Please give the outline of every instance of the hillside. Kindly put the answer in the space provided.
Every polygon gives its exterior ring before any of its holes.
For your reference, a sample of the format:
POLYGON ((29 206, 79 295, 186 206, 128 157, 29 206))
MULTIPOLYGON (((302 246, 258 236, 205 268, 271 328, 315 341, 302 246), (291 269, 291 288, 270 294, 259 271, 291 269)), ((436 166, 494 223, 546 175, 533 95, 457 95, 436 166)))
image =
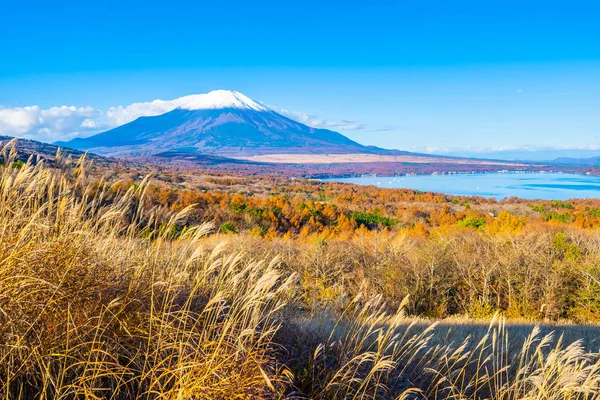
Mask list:
MULTIPOLYGON (((19 138, 15 143, 17 154, 17 159, 24 162, 30 157, 32 156, 34 160, 41 159, 52 164, 56 157, 57 151, 60 147, 62 153, 66 156, 71 156, 75 161, 86 153, 82 151, 28 139, 19 138)), ((94 161, 98 165, 108 165, 115 162, 113 160, 91 153, 87 153, 87 159, 94 161)), ((3 148, 16 138, 9 136, 4 136, 0 135, 0 149, 3 148)))

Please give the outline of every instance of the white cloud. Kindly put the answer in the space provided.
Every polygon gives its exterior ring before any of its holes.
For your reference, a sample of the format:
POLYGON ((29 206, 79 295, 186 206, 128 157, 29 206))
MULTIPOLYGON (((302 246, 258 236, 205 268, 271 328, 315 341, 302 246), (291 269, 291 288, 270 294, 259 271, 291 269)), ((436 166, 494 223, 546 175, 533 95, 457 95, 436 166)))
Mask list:
POLYGON ((89 107, 62 106, 43 109, 38 106, 7 108, 0 106, 0 134, 38 139, 48 141, 53 141, 72 137, 88 133, 92 130, 98 127, 95 119, 100 117, 104 114, 99 110, 89 107))
POLYGON ((0 108, 0 131, 9 133, 22 134, 27 132, 33 126, 38 122, 40 109, 37 105, 32 107, 12 108, 0 108))
POLYGON ((160 100, 155 100, 151 102, 135 103, 124 107, 121 105, 114 107, 110 107, 106 113, 108 119, 115 127, 132 121, 142 116, 153 116, 163 114, 172 110, 186 103, 185 96, 177 99, 168 101, 160 100))
POLYGON ((97 126, 97 124, 94 120, 87 118, 81 123, 80 127, 85 128, 96 128, 97 126))

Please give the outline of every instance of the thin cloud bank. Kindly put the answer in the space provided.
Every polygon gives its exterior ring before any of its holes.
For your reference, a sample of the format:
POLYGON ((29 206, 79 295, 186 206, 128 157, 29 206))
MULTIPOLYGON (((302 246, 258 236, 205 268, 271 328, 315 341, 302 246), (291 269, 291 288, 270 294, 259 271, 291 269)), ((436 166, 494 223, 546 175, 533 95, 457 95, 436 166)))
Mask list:
POLYGON ((366 125, 352 120, 328 121, 320 117, 302 112, 292 111, 272 106, 266 106, 280 114, 309 126, 316 128, 338 130, 361 130, 366 128, 366 125))
POLYGON ((575 150, 597 151, 600 150, 600 145, 591 144, 589 145, 562 145, 550 146, 528 145, 506 146, 492 146, 488 147, 484 146, 457 146, 453 147, 425 146, 416 146, 407 148, 408 151, 437 154, 446 154, 451 155, 460 153, 483 154, 504 152, 513 151, 531 152, 548 151, 575 150))
POLYGON ((546 146, 532 145, 510 146, 492 146, 488 147, 470 146, 443 147, 431 146, 414 147, 405 149, 415 152, 453 156, 509 160, 526 160, 542 162, 563 157, 572 158, 586 158, 597 157, 600 150, 600 145, 590 144, 588 145, 564 145, 546 146))
POLYGON ((583 158, 597 156, 600 149, 600 145, 594 144, 587 145, 560 145, 550 146, 528 145, 506 146, 455 146, 449 147, 431 146, 419 146, 409 147, 404 149, 412 152, 444 155, 462 157, 497 158, 507 160, 550 160, 560 157, 575 157, 583 158))
MULTIPOLYGON (((92 107, 61 106, 44 109, 38 106, 15 107, 11 108, 0 106, 0 135, 13 136, 49 142, 89 136, 125 124, 143 116, 154 116, 166 113, 189 103, 192 96, 181 97, 173 100, 158 100, 134 103, 125 106, 121 105, 111 107, 106 110, 102 110, 92 107)), ((352 120, 330 121, 323 118, 305 113, 270 107, 275 111, 297 121, 316 128, 339 130, 359 130, 366 129, 365 125, 352 120)))

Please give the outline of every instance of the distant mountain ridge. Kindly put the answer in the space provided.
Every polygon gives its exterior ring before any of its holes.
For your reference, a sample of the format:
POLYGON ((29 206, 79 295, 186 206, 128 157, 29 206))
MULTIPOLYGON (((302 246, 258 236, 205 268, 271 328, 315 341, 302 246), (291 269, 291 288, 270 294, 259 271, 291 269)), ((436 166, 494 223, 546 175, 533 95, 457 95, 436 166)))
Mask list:
POLYGON ((523 149, 503 150, 478 152, 472 151, 456 151, 449 153, 435 153, 441 156, 446 156, 451 155, 457 157, 464 158, 513 161, 518 162, 552 163, 556 160, 565 160, 569 159, 576 160, 596 158, 600 156, 600 150, 588 149, 560 149, 542 148, 540 149, 523 149))
POLYGON ((139 156, 152 155, 171 151, 196 154, 212 154, 222 156, 277 154, 286 153, 321 154, 361 153, 380 154, 407 154, 407 152, 380 149, 376 147, 362 145, 339 133, 330 130, 313 128, 284 116, 267 107, 252 100, 240 93, 233 91, 218 90, 206 94, 186 96, 182 105, 162 115, 140 118, 111 130, 86 138, 79 138, 57 144, 81 150, 88 150, 100 154, 122 156, 139 156))
POLYGON ((560 157, 550 161, 553 164, 565 165, 586 166, 596 166, 600 165, 600 157, 582 158, 564 157, 560 157))

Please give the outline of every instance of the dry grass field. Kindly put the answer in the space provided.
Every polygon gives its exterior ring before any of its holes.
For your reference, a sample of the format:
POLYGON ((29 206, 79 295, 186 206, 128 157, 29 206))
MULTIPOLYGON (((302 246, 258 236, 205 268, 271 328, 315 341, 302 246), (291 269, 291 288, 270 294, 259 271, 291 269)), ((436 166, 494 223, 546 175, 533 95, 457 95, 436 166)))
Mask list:
POLYGON ((305 164, 357 163, 383 162, 402 163, 414 163, 451 164, 488 165, 515 167, 525 166, 522 163, 482 160, 457 159, 451 158, 423 156, 409 155, 387 155, 365 154, 269 154, 267 155, 243 156, 237 156, 234 158, 255 162, 305 164))
POLYGON ((179 227, 191 207, 176 212, 148 207, 145 202, 146 182, 118 191, 114 183, 99 184, 86 178, 86 159, 74 163, 58 155, 53 169, 40 164, 13 164, 13 156, 5 150, 0 168, 0 395, 6 399, 521 399, 597 399, 600 388, 599 327, 592 325, 509 323, 500 314, 485 322, 457 318, 438 321, 407 316, 410 298, 392 307, 372 288, 347 297, 326 295, 335 285, 322 286, 318 304, 306 300, 306 275, 285 263, 285 251, 260 260, 253 238, 212 234, 216 229, 209 224, 179 227))

